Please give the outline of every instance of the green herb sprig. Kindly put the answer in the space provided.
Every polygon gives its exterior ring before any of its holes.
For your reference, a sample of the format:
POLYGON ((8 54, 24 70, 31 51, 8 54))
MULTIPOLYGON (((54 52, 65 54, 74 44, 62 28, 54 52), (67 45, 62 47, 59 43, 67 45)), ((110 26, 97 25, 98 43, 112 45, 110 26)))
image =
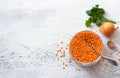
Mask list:
POLYGON ((87 15, 89 16, 88 21, 87 19, 85 25, 88 27, 92 26, 91 25, 91 23, 95 23, 98 27, 99 26, 104 22, 110 22, 115 24, 116 22, 110 19, 105 18, 103 15, 105 14, 105 10, 103 8, 99 8, 99 5, 95 5, 95 6, 91 8, 91 9, 86 11, 87 15))

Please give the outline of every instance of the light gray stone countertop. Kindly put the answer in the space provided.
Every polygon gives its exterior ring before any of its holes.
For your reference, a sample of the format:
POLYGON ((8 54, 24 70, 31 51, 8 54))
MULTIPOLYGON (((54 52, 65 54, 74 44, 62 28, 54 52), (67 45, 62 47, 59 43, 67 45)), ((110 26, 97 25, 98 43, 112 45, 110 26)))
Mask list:
MULTIPOLYGON (((107 38, 100 33, 98 27, 94 25, 90 28, 86 28, 85 23, 85 21, 88 17, 85 12, 85 11, 89 9, 93 6, 97 4, 98 4, 105 9, 106 13, 106 17, 108 17, 117 21, 120 21, 120 1, 118 0, 0 0, 0 78, 120 78, 120 62, 119 60, 120 56, 117 51, 112 50, 107 47, 106 43, 109 39, 113 40, 118 47, 120 47, 120 29, 117 30, 111 37, 112 38, 107 38), (77 64, 73 61, 69 64, 67 62, 70 57, 69 51, 70 50, 66 49, 66 56, 58 61, 58 58, 55 53, 58 50, 62 47, 66 47, 66 44, 69 44, 70 40, 73 36, 74 34, 78 32, 86 29, 89 30, 96 32, 101 38, 103 40, 104 48, 103 53, 107 55, 111 52, 113 53, 111 57, 115 58, 117 60, 119 64, 117 67, 113 66, 106 61, 100 63, 91 67, 82 67, 77 64), (67 68, 66 66, 64 70, 62 64, 63 62, 67 64, 67 68), (62 40, 63 44, 63 45, 58 46, 56 45, 61 43, 62 40), (80 71, 76 70, 76 68, 80 69, 80 71)), ((120 25, 119 23, 115 25, 118 26, 120 25)))

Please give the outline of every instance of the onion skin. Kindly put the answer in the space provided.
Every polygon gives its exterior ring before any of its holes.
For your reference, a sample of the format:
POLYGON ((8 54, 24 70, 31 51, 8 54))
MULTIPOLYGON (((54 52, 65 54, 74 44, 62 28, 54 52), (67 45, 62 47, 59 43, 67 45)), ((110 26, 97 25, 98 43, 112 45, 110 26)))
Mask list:
POLYGON ((115 30, 115 27, 113 23, 109 22, 104 22, 100 27, 100 31, 103 35, 108 36, 108 37, 112 35, 115 30))

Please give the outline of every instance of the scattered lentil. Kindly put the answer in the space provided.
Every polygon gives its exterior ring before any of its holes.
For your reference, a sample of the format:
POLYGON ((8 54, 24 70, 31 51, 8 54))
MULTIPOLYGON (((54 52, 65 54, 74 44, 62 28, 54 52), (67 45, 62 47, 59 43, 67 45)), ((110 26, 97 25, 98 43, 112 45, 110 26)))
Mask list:
POLYGON ((63 65, 65 65, 64 61, 62 64, 63 65))
POLYGON ((63 41, 61 41, 61 44, 63 44, 63 41))
POLYGON ((118 60, 120 61, 120 57, 118 60))
POLYGON ((57 58, 58 61, 61 59, 57 58))
POLYGON ((65 68, 66 67, 63 67, 63 71, 65 68))
POLYGON ((112 52, 110 52, 110 55, 112 55, 112 52))
POLYGON ((69 44, 67 44, 67 47, 69 47, 69 44))
POLYGON ((68 61, 68 63, 71 63, 72 62, 71 57, 68 61))
POLYGON ((63 47, 60 48, 63 49, 63 47))
POLYGON ((120 50, 119 53, 120 55, 120 50))
POLYGON ((57 50, 57 52, 60 52, 60 50, 57 50))
POLYGON ((65 49, 67 50, 69 48, 66 47, 65 49))
POLYGON ((76 71, 80 71, 80 68, 76 68, 76 71))
POLYGON ((67 67, 67 64, 65 64, 65 67, 67 67))
POLYGON ((102 61, 104 61, 106 59, 102 57, 102 61))

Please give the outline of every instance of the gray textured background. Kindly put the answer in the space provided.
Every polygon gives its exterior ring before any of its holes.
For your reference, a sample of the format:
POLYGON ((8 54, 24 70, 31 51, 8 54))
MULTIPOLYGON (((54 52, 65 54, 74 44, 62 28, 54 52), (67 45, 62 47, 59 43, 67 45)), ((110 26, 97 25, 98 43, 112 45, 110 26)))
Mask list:
MULTIPOLYGON (((0 0, 0 78, 84 78, 102 78, 100 77, 107 78, 120 78, 120 66, 116 67, 110 65, 106 67, 101 64, 96 66, 83 68, 81 67, 81 72, 75 71, 74 67, 75 68, 80 66, 73 62, 67 69, 63 70, 61 70, 61 61, 57 61, 56 58, 55 54, 56 48, 56 43, 62 41, 69 43, 70 40, 73 35, 81 30, 90 29, 85 27, 84 23, 87 18, 88 18, 85 12, 88 8, 89 9, 96 4, 98 4, 106 10, 106 16, 113 19, 117 21, 120 21, 120 8, 118 8, 120 4, 120 0, 0 0)), ((91 29, 95 32, 99 34, 103 41, 104 45, 104 53, 107 54, 106 52, 113 52, 115 51, 110 50, 106 45, 107 38, 101 35, 100 31, 99 33, 99 28, 95 26, 94 25, 91 29)), ((120 30, 118 30, 112 35, 114 36, 110 38, 118 45, 116 46, 120 46, 120 39, 119 34, 120 36, 120 30)), ((115 52, 112 56, 117 60, 120 56, 116 56, 115 52)), ((67 56, 63 61, 64 60, 70 56, 67 56)))

